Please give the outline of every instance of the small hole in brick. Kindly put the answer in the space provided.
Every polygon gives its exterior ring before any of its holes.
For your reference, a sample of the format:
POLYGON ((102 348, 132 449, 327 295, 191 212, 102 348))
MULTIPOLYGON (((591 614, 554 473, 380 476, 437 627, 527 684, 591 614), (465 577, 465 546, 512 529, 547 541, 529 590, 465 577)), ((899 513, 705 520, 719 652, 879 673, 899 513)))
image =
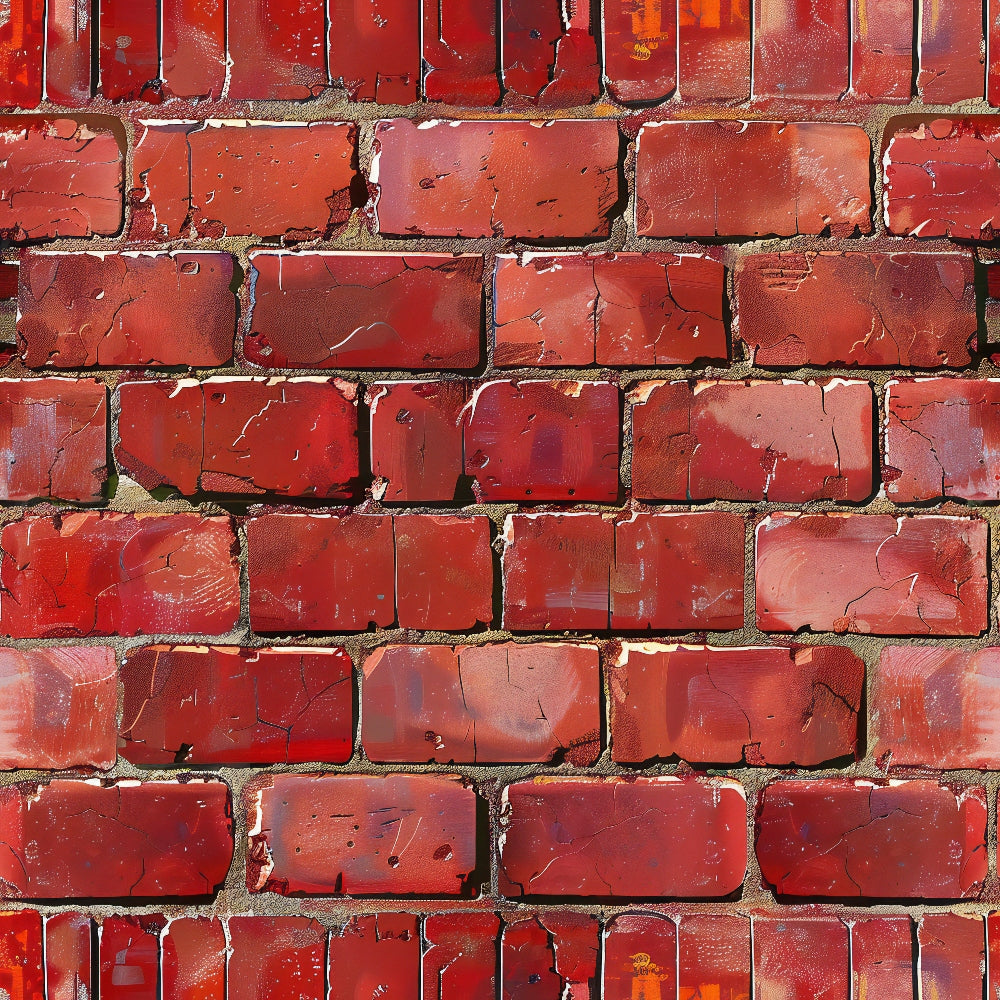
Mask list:
POLYGON ((400 860, 398 856, 390 856, 388 859, 388 863, 391 868, 396 868, 400 865, 400 860))
POLYGON ((180 270, 182 274, 189 275, 197 275, 200 271, 200 264, 195 261, 188 261, 181 265, 180 270))

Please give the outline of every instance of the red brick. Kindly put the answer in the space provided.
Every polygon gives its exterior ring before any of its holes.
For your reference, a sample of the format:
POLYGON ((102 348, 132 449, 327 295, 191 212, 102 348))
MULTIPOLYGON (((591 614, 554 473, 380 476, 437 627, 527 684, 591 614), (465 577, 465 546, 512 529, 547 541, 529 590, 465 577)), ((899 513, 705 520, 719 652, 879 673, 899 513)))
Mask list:
POLYGON ((0 132, 0 160, 5 164, 0 180, 0 239, 16 242, 62 237, 113 236, 121 229, 123 218, 123 174, 122 153, 115 135, 106 126, 110 119, 89 120, 87 124, 66 118, 44 119, 33 117, 6 117, 7 126, 0 132))
POLYGON ((925 0, 920 0, 919 72, 916 79, 917 90, 924 104, 952 104, 971 99, 982 99, 984 95, 984 69, 985 53, 983 0, 954 0, 945 6, 925 0))
POLYGON ((99 966, 100 1000, 156 1000, 160 994, 159 962, 160 958, 159 934, 165 920, 160 914, 145 914, 134 916, 105 916, 100 924, 99 966))
POLYGON ((99 0, 99 54, 100 92, 108 101, 142 101, 159 102, 159 10, 157 0, 99 0))
POLYGON ((913 73, 913 45, 914 9, 913 0, 867 0, 852 6, 852 93, 861 100, 888 103, 908 103, 910 99, 913 73))
POLYGON ((221 919, 206 917, 180 917, 171 919, 166 925, 161 938, 161 957, 162 995, 173 1000, 225 1000, 226 937, 221 919))
POLYGON ((232 358, 237 302, 229 289, 233 279, 233 257, 224 253, 182 251, 166 253, 22 253, 20 268, 18 339, 24 363, 31 367, 77 368, 95 366, 175 366, 208 367, 222 365, 232 358))
POLYGON ((806 253, 755 254, 742 258, 736 273, 739 337, 747 344, 757 365, 780 367, 845 364, 865 366, 959 367, 968 364, 977 336, 974 262, 969 253, 806 253), (827 308, 832 300, 838 303, 836 311, 827 308))
POLYGON ((779 996, 786 1000, 850 1000, 849 928, 836 916, 790 917, 783 915, 755 916, 753 920, 753 948, 754 1000, 767 1000, 779 996))
POLYGON ((680 94, 685 99, 702 102, 742 102, 749 99, 751 83, 751 29, 749 5, 739 0, 680 0, 678 13, 680 94))
POLYGON ((472 478, 477 499, 487 502, 530 501, 616 502, 619 491, 620 394, 617 386, 609 382, 553 381, 525 381, 517 382, 488 382, 479 386, 473 394, 464 426, 465 474, 472 478))
POLYGON ((436 913, 426 917, 423 928, 424 947, 422 969, 422 1000, 496 1000, 497 944, 500 927, 499 919, 491 912, 467 912, 457 913, 436 913))
POLYGON ((122 756, 138 766, 163 766, 177 763, 202 764, 284 764, 320 760, 342 764, 351 758, 353 744, 352 667, 349 655, 342 648, 286 647, 254 650, 229 647, 153 646, 127 652, 120 671, 124 697, 120 739, 122 756))
POLYGON ((850 926, 852 987, 852 998, 891 997, 901 1000, 913 1000, 914 957, 913 952, 913 926, 909 916, 880 916, 854 921, 850 926))
POLYGON ((613 120, 509 121, 437 121, 419 124, 407 119, 392 119, 377 123, 371 181, 376 191, 373 208, 380 233, 413 236, 606 238, 619 197, 618 157, 619 139, 617 124, 613 120))
POLYGON ((658 103, 669 98, 676 86, 677 68, 677 9, 674 4, 644 3, 635 4, 624 0, 605 0, 603 11, 604 72, 609 94, 620 103, 658 103))
POLYGON ((315 920, 292 916, 230 917, 227 922, 230 946, 227 970, 227 1000, 288 1000, 291 996, 297 1000, 325 1000, 324 981, 325 952, 327 936, 326 928, 315 920))
POLYGON ((678 956, 679 1000, 701 1000, 713 996, 723 1000, 736 1000, 750 995, 751 959, 751 921, 737 914, 685 914, 678 919, 678 956))
POLYGON ((0 689, 4 694, 0 716, 0 767, 12 769, 56 769, 77 767, 110 768, 115 764, 115 736, 117 704, 117 668, 114 649, 101 647, 58 647, 16 650, 9 648, 0 649, 0 689))
POLYGON ((502 1000, 556 1000, 593 997, 598 993, 597 961, 600 944, 599 924, 594 917, 577 913, 555 911, 509 922, 504 927, 501 946, 502 1000))
POLYGON ((43 1000, 44 986, 43 961, 43 928, 41 915, 35 910, 22 910, 18 912, 0 912, 0 987, 11 1000, 43 1000))
POLYGON ((98 635, 132 635, 162 633, 223 634, 235 626, 240 607, 239 572, 233 553, 236 544, 228 517, 204 517, 194 514, 129 514, 113 512, 73 512, 49 517, 29 517, 6 525, 0 532, 3 561, 0 569, 3 597, 0 601, 0 629, 12 638, 45 638, 98 635))
POLYGON ((48 1000, 92 1000, 92 950, 94 926, 88 915, 70 912, 49 914, 45 921, 45 983, 48 1000))
POLYGON ((918 919, 917 937, 919 948, 919 974, 920 996, 945 998, 978 997, 982 995, 986 955, 983 917, 975 914, 943 913, 927 913, 918 919))
POLYGON ((559 895, 610 898, 722 897, 741 887, 746 865, 746 801, 741 785, 722 778, 537 778, 508 786, 502 795, 499 890, 506 897, 559 895))
POLYGON ((616 662, 610 668, 612 758, 618 763, 639 763, 655 758, 677 757, 691 762, 789 766, 814 766, 857 754, 858 720, 865 675, 864 662, 844 647, 809 646, 797 648, 699 647, 625 643, 616 662))
POLYGON ((986 915, 986 958, 988 974, 987 995, 991 992, 995 994, 1000 986, 1000 912, 994 911, 986 915))
POLYGON ((161 0, 162 65, 163 87, 167 95, 188 99, 218 99, 223 91, 226 73, 226 5, 212 0, 161 0))
POLYGON ((45 29, 45 0, 12 0, 6 6, 3 24, 0 28, 0 106, 31 109, 38 106, 42 97, 42 48, 45 29))
POLYGON ((47 784, 24 783, 0 789, 0 816, 7 849, 0 865, 0 896, 13 899, 126 898, 203 896, 215 892, 226 878, 233 852, 231 799, 226 783, 217 780, 140 783, 132 779, 105 786, 98 783, 63 779, 47 784))
POLYGON ((475 255, 359 253, 283 253, 259 249, 252 252, 243 347, 248 360, 263 367, 414 369, 473 368, 481 358, 483 258, 475 255))
POLYGON ((885 635, 977 635, 987 627, 987 524, 977 520, 938 516, 901 517, 857 514, 804 515, 781 513, 767 517, 757 528, 756 565, 757 625, 765 631, 795 631, 800 629, 885 635))
POLYGON ((500 367, 522 366, 649 365, 692 364, 701 359, 726 360, 729 354, 723 317, 724 267, 715 260, 697 255, 610 253, 604 255, 528 253, 498 256, 494 282, 494 364, 500 367))
POLYGON ((986 96, 989 104, 994 107, 1000 106, 1000 2, 996 0, 987 0, 986 12, 987 52, 989 59, 986 69, 986 96))
POLYGON ((107 472, 107 407, 105 386, 96 380, 45 378, 27 380, 0 380, 0 499, 24 501, 40 497, 55 497, 83 502, 101 501, 107 472))
POLYGON ((406 914, 379 913, 369 916, 353 916, 340 931, 332 934, 329 941, 328 974, 329 989, 328 1000, 357 1000, 364 997, 380 998, 384 996, 397 1000, 420 1000, 421 964, 421 941, 418 917, 406 914))
POLYGON ((485 106, 496 104, 500 96, 497 57, 497 34, 498 6, 474 0, 438 0, 438 3, 423 4, 422 58, 424 65, 424 94, 428 100, 460 105, 485 106))
POLYGON ((50 101, 70 107, 78 107, 90 101, 92 84, 91 41, 93 25, 91 0, 48 0, 47 7, 45 45, 45 94, 50 101))
POLYGON ((323 0, 227 0, 227 38, 229 59, 231 63, 228 97, 238 100, 302 100, 318 94, 327 86, 325 7, 323 0))
POLYGON ((774 501, 794 504, 823 499, 860 502, 873 494, 873 400, 870 384, 837 379, 826 382, 747 382, 715 381, 641 382, 630 394, 632 429, 631 486, 634 497, 683 501, 693 500, 774 501))
POLYGON ((171 484, 184 496, 204 491, 238 495, 266 493, 323 498, 349 498, 354 492, 359 473, 356 385, 331 378, 227 378, 124 382, 119 385, 118 441, 113 452, 119 468, 148 490, 171 484))
POLYGON ((340 122, 293 122, 272 123, 210 120, 198 122, 152 122, 141 124, 134 151, 132 200, 135 207, 129 237, 165 239, 249 235, 302 239, 330 238, 350 217, 354 171, 356 125, 340 122))
POLYGON ((476 864, 476 793, 457 775, 428 774, 354 775, 278 775, 263 776, 247 791, 249 841, 246 884, 251 893, 276 892, 285 895, 462 895, 474 888, 467 882, 476 864))
POLYGON ((565 758, 578 767, 593 764, 600 751, 601 722, 599 656, 596 647, 553 643, 506 643, 481 646, 387 646, 370 654, 363 665, 361 740, 367 757, 372 761, 489 763, 494 762, 548 762, 565 758))
POLYGON ((787 236, 830 233, 836 236, 871 232, 869 176, 870 145, 867 135, 858 126, 832 123, 805 123, 709 121, 652 123, 642 127, 638 136, 636 204, 637 229, 640 236, 715 237, 787 236))
POLYGON ((329 25, 328 51, 331 76, 345 88, 351 100, 375 101, 386 104, 411 104, 417 100, 420 80, 420 0, 392 0, 388 4, 332 4, 328 6, 329 25))
POLYGON ((458 498, 461 479, 464 473, 462 420, 468 393, 468 383, 456 381, 423 381, 419 382, 384 382, 374 384, 366 395, 370 416, 371 470, 385 502, 418 502, 451 501, 458 498))
POLYGON ((775 781, 764 789, 757 814, 756 852, 765 883, 780 895, 842 898, 947 899, 976 896, 987 873, 985 788, 967 785, 957 789, 922 780, 879 785, 869 780, 828 779, 775 781))
POLYGON ((605 926, 603 973, 603 996, 610 1000, 627 1000, 632 997, 640 998, 677 996, 677 955, 676 926, 672 920, 658 913, 623 913, 612 917, 605 926))

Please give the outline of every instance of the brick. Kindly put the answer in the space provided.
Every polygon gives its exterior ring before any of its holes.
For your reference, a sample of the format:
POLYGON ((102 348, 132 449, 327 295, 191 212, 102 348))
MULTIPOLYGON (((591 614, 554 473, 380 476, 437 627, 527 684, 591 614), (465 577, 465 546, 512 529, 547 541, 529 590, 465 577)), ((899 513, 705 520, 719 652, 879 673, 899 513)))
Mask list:
POLYGON ((4 898, 23 899, 198 897, 214 893, 225 880, 233 853, 232 812, 229 788, 220 780, 189 779, 185 783, 122 781, 110 785, 65 779, 46 784, 25 783, 0 790, 0 814, 6 849, 0 868, 0 893, 4 898), (73 851, 64 850, 68 842, 74 845, 73 851))
POLYGON ((32 109, 38 106, 42 97, 42 49, 45 30, 45 5, 43 0, 13 0, 7 5, 0 33, 0 106, 32 109))
POLYGON ((919 949, 919 984, 921 997, 977 997, 982 995, 986 960, 983 917, 975 914, 937 913, 923 914, 917 921, 917 938, 919 949))
POLYGON ((498 256, 494 282, 494 364, 499 367, 520 366, 648 365, 691 364, 703 358, 725 360, 729 354, 722 312, 724 292, 724 267, 715 260, 697 255, 611 253, 599 255, 530 253, 498 256))
POLYGON ((852 92, 859 100, 889 103, 908 103, 910 99, 913 74, 913 31, 914 9, 912 0, 867 0, 862 4, 854 4, 852 11, 852 92))
POLYGON ((919 35, 919 71, 916 78, 917 91, 924 104, 952 104, 971 99, 982 99, 984 95, 985 40, 983 36, 984 16, 982 0, 956 0, 944 7, 926 0, 920 0, 919 35))
POLYGON ((89 120, 87 124, 66 118, 8 117, 0 135, 0 239, 21 243, 28 241, 62 237, 115 236, 121 228, 123 219, 123 174, 122 151, 114 134, 107 127, 111 120, 103 118, 89 120))
POLYGON ((749 99, 751 83, 751 26, 749 5, 736 0, 680 0, 678 12, 678 58, 681 96, 689 100, 703 102, 730 101, 738 103, 749 99))
POLYGON ((1000 985, 1000 913, 993 911, 986 915, 986 961, 988 974, 987 995, 991 992, 995 993, 1000 985))
POLYGON ((977 635, 987 627, 986 523, 969 519, 940 516, 902 517, 854 514, 806 515, 782 513, 770 516, 758 525, 756 536, 756 586, 757 624, 762 630, 776 632, 803 629, 879 635, 977 635))
POLYGON ((677 996, 677 958, 676 925, 672 920, 658 913, 623 913, 612 917, 605 926, 603 974, 603 996, 620 1000, 633 996, 677 996))
POLYGON ((7 769, 38 769, 51 770, 76 767, 107 769, 115 764, 115 736, 117 704, 117 667, 114 650, 109 647, 59 647, 28 649, 0 649, 0 689, 4 691, 3 710, 0 714, 0 767, 7 769))
POLYGON ((351 189, 355 176, 355 125, 341 122, 284 122, 270 123, 211 119, 199 122, 142 122, 134 150, 132 203, 135 209, 130 230, 130 239, 217 238, 242 235, 274 236, 286 239, 330 238, 348 219, 352 208, 351 189))
POLYGON ((598 990, 597 962, 600 945, 600 933, 597 919, 587 915, 558 911, 509 922, 504 927, 501 946, 502 1000, 528 1000, 532 998, 559 1000, 564 997, 595 997, 598 990))
POLYGON ((735 914, 685 914, 678 919, 678 956, 679 1000, 700 1000, 715 995, 721 1000, 736 1000, 741 996, 749 998, 751 969, 751 923, 749 919, 735 914))
POLYGON ((91 0, 48 0, 46 22, 45 47, 45 95, 52 102, 70 107, 81 107, 90 100, 92 83, 91 40, 93 25, 91 0))
POLYGON ((1000 499, 1000 478, 991 467, 990 456, 994 454, 1000 434, 1000 381, 943 378, 914 381, 890 381, 887 388, 887 422, 885 426, 885 493, 896 503, 953 498, 977 502, 994 502, 1000 499))
POLYGON ((985 788, 974 786, 950 787, 923 780, 878 784, 869 780, 829 779, 774 781, 763 790, 757 814, 756 853, 764 880, 778 895, 881 899, 952 899, 976 896, 987 873, 985 788))
POLYGON ((387 4, 372 5, 334 4, 329 6, 328 56, 331 76, 343 86, 351 100, 375 101, 385 104, 411 104, 417 100, 420 80, 420 0, 394 0, 387 4))
POLYGON ((905 1000, 914 998, 913 983, 914 979, 913 926, 909 916, 880 916, 854 921, 850 926, 852 988, 852 1000, 864 997, 889 996, 905 1000))
POLYGON ((95 380, 44 378, 34 379, 0 380, 0 498, 9 501, 25 501, 40 497, 57 497, 86 503, 102 500, 107 472, 107 406, 105 385, 95 380))
POLYGON ((462 369, 476 367, 481 356, 483 258, 475 255, 359 253, 283 253, 267 250, 251 251, 243 349, 248 360, 263 367, 290 368, 462 369))
POLYGON ((513 121, 435 121, 419 125, 407 119, 392 119, 377 123, 371 181, 375 189, 373 208, 380 233, 413 236, 606 238, 619 197, 617 124, 612 120, 513 121))
POLYGON ((773 996, 780 996, 789 1000, 850 1000, 849 928, 836 916, 788 917, 783 914, 776 916, 755 916, 753 921, 754 1000, 768 1000, 773 996))
POLYGON ((977 331, 974 262, 969 253, 824 253, 808 252, 753 254, 742 259, 736 273, 739 336, 749 348, 755 363, 767 367, 796 367, 804 365, 834 365, 934 367, 967 365, 976 345, 977 331), (829 301, 838 301, 838 310, 829 310, 829 301))
POLYGON ((43 958, 43 927, 41 914, 33 910, 22 910, 18 912, 0 912, 0 987, 9 997, 21 1000, 43 1000, 44 989, 43 958))
POLYGON ((126 653, 120 675, 124 696, 120 738, 122 757, 139 766, 164 766, 172 764, 284 764, 320 760, 341 764, 350 759, 353 747, 352 667, 350 657, 343 648, 285 647, 278 649, 242 649, 235 647, 149 646, 126 653))
POLYGON ((211 0, 161 0, 162 65, 163 89, 167 95, 192 100, 216 100, 222 96, 226 75, 226 8, 224 3, 211 0))
POLYGON ((494 913, 466 911, 459 913, 434 913, 426 917, 423 928, 422 1000, 496 1000, 497 943, 501 924, 494 913))
POLYGON ((356 385, 331 378, 227 378, 120 382, 118 389, 118 440, 113 451, 119 468, 149 491, 169 484, 186 496, 203 491, 239 495, 269 493, 281 495, 349 499, 355 491, 359 474, 356 385))
POLYGON ((620 103, 658 103, 668 99, 675 89, 677 79, 677 6, 652 3, 631 4, 625 0, 605 0, 603 12, 604 72, 609 94, 620 103))
POLYGON ((160 914, 145 914, 134 916, 107 916, 101 922, 99 934, 99 979, 101 1000, 155 1000, 160 994, 160 978, 159 973, 160 955, 159 934, 165 920, 160 914))
POLYGON ((460 105, 487 106, 496 104, 500 99, 499 70, 497 59, 497 25, 499 10, 496 4, 484 4, 476 0, 439 0, 436 4, 423 4, 422 60, 424 65, 423 93, 428 100, 460 105))
POLYGON ((160 940, 162 993, 173 1000, 225 1000, 226 938, 222 921, 216 918, 202 917, 175 917, 166 923, 160 940))
POLYGON ((45 973, 45 983, 48 1000, 92 1000, 92 954, 94 927, 89 915, 73 912, 61 912, 46 916, 44 929, 45 973))
POLYGON ((629 394, 632 422, 631 495, 645 499, 803 502, 826 499, 861 503, 873 493, 873 397, 869 383, 837 379, 826 382, 750 382, 712 381, 642 382, 629 394))
POLYGON ((100 93, 109 101, 146 101, 159 104, 159 41, 158 37, 159 15, 157 0, 99 0, 99 51, 100 93))
POLYGON ((421 964, 421 942, 419 918, 408 914, 377 913, 369 916, 353 916, 339 932, 334 931, 329 940, 328 973, 329 991, 327 1000, 356 1000, 361 997, 391 997, 396 1000, 420 1000, 421 964))
POLYGON ((303 100, 317 95, 327 86, 325 6, 323 0, 227 0, 227 45, 231 64, 228 97, 237 100, 303 100))
POLYGON ((496 382, 482 383, 473 394, 464 425, 464 469, 479 500, 487 502, 526 501, 616 502, 619 491, 620 394, 617 385, 609 382, 553 381, 496 382))
POLYGON ((577 767, 592 764, 599 754, 601 724, 599 655, 596 647, 553 643, 505 643, 480 646, 388 646, 370 653, 363 666, 361 741, 369 761, 489 763, 568 761, 577 767))
POLYGON ((639 132, 637 151, 636 219, 639 236, 702 237, 738 237, 813 235, 847 236, 871 231, 869 176, 870 144, 865 132, 854 124, 709 121, 705 122, 663 122, 644 125, 639 132), (704 170, 705 163, 712 163, 712 171, 704 170))
POLYGON ((987 0, 986 11, 986 29, 987 35, 986 42, 988 61, 986 68, 986 96, 988 103, 995 108, 1000 104, 1000 2, 996 0, 987 0))
POLYGON ((204 517, 194 514, 129 514, 113 512, 73 512, 49 517, 29 517, 6 525, 0 533, 3 560, 0 571, 4 599, 0 600, 0 631, 13 638, 48 638, 99 635, 131 635, 165 633, 224 634, 235 626, 240 610, 239 570, 233 554, 236 543, 228 517, 204 517))
POLYGON ((48 253, 26 252, 21 255, 17 330, 20 353, 28 367, 80 368, 93 366, 210 367, 224 364, 232 358, 237 304, 229 289, 233 279, 233 258, 225 253, 180 251, 167 253, 48 253))
POLYGON ((462 423, 468 395, 468 383, 456 381, 421 381, 417 382, 384 382, 374 384, 366 395, 370 418, 371 471, 385 502, 420 502, 458 500, 464 473, 464 460, 462 423))
POLYGON ((810 646, 797 648, 705 647, 626 643, 609 670, 612 754, 617 763, 640 763, 656 758, 676 757, 690 762, 789 766, 813 766, 857 755, 858 719, 865 677, 864 662, 845 647, 810 646))
POLYGON ((228 918, 229 947, 227 971, 227 1000, 283 1000, 293 996, 298 1000, 324 1000, 324 972, 327 929, 315 920, 292 916, 247 916, 228 918))
POLYGON ((253 893, 276 892, 285 895, 464 895, 473 889, 469 881, 476 864, 477 796, 459 775, 426 774, 356 775, 314 775, 286 774, 260 777, 247 793, 249 841, 247 861, 247 889, 253 893))
POLYGON ((507 786, 502 797, 499 890, 507 898, 555 895, 606 898, 710 898, 728 895, 742 884, 746 863, 746 801, 741 785, 731 780, 712 778, 537 778, 507 786))

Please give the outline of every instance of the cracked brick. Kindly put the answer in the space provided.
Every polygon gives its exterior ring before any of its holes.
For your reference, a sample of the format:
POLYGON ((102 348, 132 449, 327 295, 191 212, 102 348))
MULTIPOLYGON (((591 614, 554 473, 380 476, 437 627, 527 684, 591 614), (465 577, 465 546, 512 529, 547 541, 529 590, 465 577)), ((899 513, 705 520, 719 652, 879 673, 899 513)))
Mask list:
POLYGON ((225 995, 226 952, 227 948, 225 929, 221 920, 214 917, 182 917, 172 917, 166 922, 160 939, 162 996, 175 1000, 221 1000, 225 995))
POLYGON ((407 914, 377 913, 365 916, 352 916, 340 930, 332 932, 329 941, 328 980, 330 986, 327 1000, 357 1000, 362 997, 390 997, 394 1000, 420 1000, 421 968, 421 941, 419 917, 407 914))
POLYGON ((99 0, 99 39, 98 58, 100 93, 109 101, 146 101, 157 104, 161 99, 159 73, 159 9, 157 0, 99 0))
POLYGON ((599 922, 592 916, 564 911, 558 911, 507 922, 503 930, 501 945, 501 1000, 587 1000, 598 995, 598 955, 600 948, 599 922))
POLYGON ((99 987, 101 1000, 155 1000, 160 994, 160 932, 166 920, 161 914, 145 914, 133 916, 105 916, 99 924, 99 987))
POLYGON ((424 944, 422 963, 422 1000, 496 1000, 497 942, 500 930, 500 920, 491 912, 466 911, 459 913, 432 913, 426 917, 423 928, 424 944))
POLYGON ((227 1000, 287 1000, 291 997, 301 1000, 325 1000, 326 928, 316 920, 298 916, 238 916, 228 918, 229 952, 227 971, 227 1000))
POLYGON ((389 3, 359 5, 335 4, 329 7, 328 53, 331 76, 343 86, 351 100, 374 101, 385 104, 413 104, 418 98, 421 64, 419 23, 421 15, 421 0, 393 0, 389 3))
POLYGON ((423 89, 427 100, 469 106, 488 106, 497 104, 500 97, 499 70, 497 52, 498 6, 474 0, 437 0, 437 3, 423 3, 422 59, 424 71, 423 89))

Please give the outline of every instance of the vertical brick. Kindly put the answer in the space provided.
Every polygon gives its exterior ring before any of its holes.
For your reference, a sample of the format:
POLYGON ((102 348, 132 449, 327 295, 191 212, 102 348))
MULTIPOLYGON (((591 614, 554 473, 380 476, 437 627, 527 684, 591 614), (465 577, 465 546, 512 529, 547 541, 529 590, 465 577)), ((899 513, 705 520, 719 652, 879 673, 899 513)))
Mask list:
POLYGON ((45 58, 46 62, 45 85, 46 98, 55 103, 71 107, 78 107, 90 100, 92 87, 91 38, 93 27, 91 0, 48 0, 45 43, 45 58))
POLYGON ((850 1000, 849 928, 839 919, 833 916, 793 917, 762 915, 753 918, 753 963, 755 1000, 768 1000, 779 995, 787 1000, 850 1000))
POLYGON ((424 947, 422 959, 422 1000, 495 1000, 498 965, 497 946, 501 924, 495 913, 468 911, 459 913, 432 913, 425 918, 423 930, 424 947))
POLYGON ((424 66, 424 94, 428 100, 458 105, 487 106, 496 104, 500 97, 499 74, 496 39, 499 5, 478 0, 438 0, 438 3, 423 3, 422 55, 424 66))
POLYGON ((680 0, 678 11, 679 89, 681 98, 694 102, 728 102, 739 103, 749 99, 751 86, 751 12, 748 0, 680 0))
POLYGON ((324 1000, 324 973, 327 932, 316 920, 299 917, 246 916, 228 918, 229 944, 227 971, 227 1000, 287 1000, 291 997, 301 1000, 324 1000))
POLYGON ((604 72, 609 94, 623 104, 660 102, 668 99, 676 87, 677 67, 677 9, 675 4, 631 3, 626 0, 605 0, 603 11, 604 39, 604 72))
POLYGON ((47 1000, 92 1000, 94 971, 92 961, 95 927, 89 915, 71 912, 60 912, 46 917, 44 930, 45 940, 45 987, 47 1000))
POLYGON ((45 0, 10 0, 5 6, 3 22, 0 28, 0 106, 32 109, 38 106, 42 97, 42 53, 45 30, 45 0))
POLYGON ((599 925, 596 919, 588 915, 558 911, 509 922, 504 926, 501 948, 502 1000, 556 1000, 595 997, 598 991, 597 964, 600 941, 599 925))
POLYGON ((917 91, 925 104, 952 104, 971 99, 982 99, 984 95, 985 42, 983 37, 984 17, 984 0, 951 0, 947 5, 928 0, 920 0, 919 15, 919 71, 917 77, 917 91))
POLYGON ((43 926, 41 914, 34 910, 23 910, 15 912, 0 912, 0 987, 11 1000, 43 1000, 45 986, 43 968, 43 926))
POLYGON ((917 936, 919 949, 920 997, 982 997, 986 958, 984 920, 981 915, 931 912, 919 918, 917 936))
POLYGON ((853 25, 852 91, 861 100, 891 103, 906 103, 910 100, 913 71, 913 25, 914 11, 913 0, 856 0, 852 5, 853 25))
POLYGON ((177 917, 168 921, 161 937, 162 996, 171 1000, 226 1000, 226 938, 222 922, 216 918, 200 917, 177 917))
POLYGON ((604 927, 603 996, 610 1000, 630 1000, 634 997, 673 997, 677 991, 677 932, 675 922, 660 913, 626 913, 614 916, 604 927))
POLYGON ((160 15, 157 0, 99 0, 99 51, 100 91, 105 98, 112 101, 148 101, 158 103, 160 57, 158 31, 160 15))
POLYGON ((850 926, 852 987, 852 1000, 881 996, 910 1000, 914 997, 913 984, 914 968, 913 925, 909 917, 878 916, 854 921, 850 926))
POLYGON ((161 0, 162 40, 162 64, 163 86, 166 94, 191 100, 215 100, 222 96, 226 73, 226 8, 224 0, 161 0))
POLYGON ((679 1000, 704 1000, 711 995, 723 1000, 733 1000, 750 996, 751 966, 751 922, 748 918, 734 914, 685 914, 678 919, 678 958, 679 1000))
POLYGON ((408 914, 377 913, 370 916, 352 916, 341 930, 332 932, 329 940, 328 963, 329 1000, 357 1000, 364 997, 386 997, 395 1000, 421 1000, 421 942, 419 918, 408 914))
POLYGON ((140 916, 110 916, 103 919, 100 926, 99 965, 100 1000, 156 1000, 160 995, 160 951, 159 938, 164 919, 161 915, 148 914, 140 916))

